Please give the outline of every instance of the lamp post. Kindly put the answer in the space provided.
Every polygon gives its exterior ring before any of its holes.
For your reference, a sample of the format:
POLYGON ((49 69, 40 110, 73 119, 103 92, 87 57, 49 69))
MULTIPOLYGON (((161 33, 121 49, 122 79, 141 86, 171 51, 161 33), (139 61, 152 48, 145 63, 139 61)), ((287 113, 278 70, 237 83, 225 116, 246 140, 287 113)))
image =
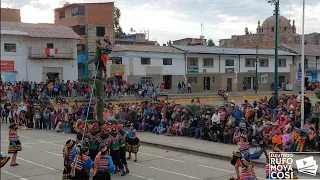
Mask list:
POLYGON ((301 46, 301 128, 305 127, 304 126, 304 97, 305 79, 305 61, 304 44, 304 28, 305 10, 305 0, 303 0, 302 19, 302 29, 301 46))
POLYGON ((278 98, 278 84, 279 86, 278 79, 278 20, 279 4, 279 0, 275 0, 275 24, 276 22, 275 27, 276 25, 275 30, 275 67, 274 71, 275 69, 274 82, 274 87, 275 97, 278 98))
POLYGON ((258 44, 256 47, 256 59, 255 63, 256 61, 255 66, 255 93, 257 93, 258 89, 258 64, 259 60, 258 55, 258 44))

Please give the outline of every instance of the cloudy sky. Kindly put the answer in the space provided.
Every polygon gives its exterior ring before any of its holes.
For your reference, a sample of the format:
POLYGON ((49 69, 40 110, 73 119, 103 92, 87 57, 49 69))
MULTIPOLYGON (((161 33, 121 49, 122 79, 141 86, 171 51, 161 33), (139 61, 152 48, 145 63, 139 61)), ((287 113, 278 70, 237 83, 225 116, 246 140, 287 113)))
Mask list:
MULTIPOLYGON (((140 31, 150 30, 150 39, 156 40, 161 44, 168 41, 186 37, 199 37, 201 34, 201 22, 203 25, 203 34, 207 39, 212 38, 217 45, 218 39, 228 38, 232 35, 239 35, 244 34, 244 29, 246 26, 255 34, 258 20, 262 22, 267 18, 273 14, 274 7, 267 3, 266 0, 114 0, 115 6, 120 8, 122 15, 120 23, 125 32, 129 32, 130 28, 140 31)), ((53 23, 54 20, 53 9, 61 6, 67 1, 63 0, 1 0, 1 7, 21 8, 22 22, 39 23, 53 23)), ((320 32, 320 0, 306 0, 306 4, 305 33, 320 32)), ((302 0, 280 0, 280 14, 286 17, 296 21, 297 31, 301 33, 301 16, 302 0)), ((107 0, 66 0, 71 3, 80 2, 104 2, 107 0)))

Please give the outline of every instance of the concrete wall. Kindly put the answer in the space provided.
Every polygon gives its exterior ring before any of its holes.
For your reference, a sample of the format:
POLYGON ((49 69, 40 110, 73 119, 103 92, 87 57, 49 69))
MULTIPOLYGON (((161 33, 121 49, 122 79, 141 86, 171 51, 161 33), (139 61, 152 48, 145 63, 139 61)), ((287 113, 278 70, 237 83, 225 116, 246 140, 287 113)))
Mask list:
POLYGON ((76 47, 75 40, 65 39, 32 38, 20 36, 1 35, 1 60, 5 60, 14 61, 15 67, 15 72, 1 72, 2 77, 10 74, 14 74, 17 81, 25 80, 41 82, 43 79, 42 73, 43 67, 63 67, 63 77, 67 80, 78 80, 78 70, 76 56, 76 47), (44 53, 47 43, 54 43, 54 48, 58 48, 58 51, 61 53, 69 52, 70 49, 73 49, 73 53, 70 53, 70 56, 75 60, 42 59, 36 60, 28 59, 29 55, 31 50, 35 49, 42 54, 38 54, 35 52, 31 53, 33 55, 46 55, 44 53), (17 52, 4 52, 4 43, 16 43, 17 52))
POLYGON ((2 8, 1 9, 1 21, 16 22, 21 22, 21 20, 20 9, 3 8, 2 8))

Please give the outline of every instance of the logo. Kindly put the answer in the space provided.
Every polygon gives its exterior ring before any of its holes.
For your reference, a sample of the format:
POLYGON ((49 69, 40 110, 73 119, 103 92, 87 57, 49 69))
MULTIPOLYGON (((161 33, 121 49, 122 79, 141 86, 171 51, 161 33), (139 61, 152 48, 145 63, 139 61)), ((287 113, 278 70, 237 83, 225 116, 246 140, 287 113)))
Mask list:
POLYGON ((269 164, 267 172, 268 179, 311 179, 316 178, 313 176, 317 176, 318 167, 317 162, 320 158, 320 152, 270 152, 269 155, 269 164))
POLYGON ((311 175, 316 176, 317 168, 318 170, 318 165, 316 163, 316 159, 315 161, 313 156, 311 156, 309 157, 297 160, 296 161, 297 168, 299 172, 311 175))

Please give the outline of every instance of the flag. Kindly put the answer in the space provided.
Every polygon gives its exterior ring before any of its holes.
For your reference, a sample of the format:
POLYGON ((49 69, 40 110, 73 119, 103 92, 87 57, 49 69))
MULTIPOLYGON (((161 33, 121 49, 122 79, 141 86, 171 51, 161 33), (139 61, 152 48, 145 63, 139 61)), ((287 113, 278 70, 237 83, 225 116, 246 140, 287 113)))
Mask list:
POLYGON ((58 53, 58 48, 51 49, 49 48, 45 48, 45 54, 49 56, 52 56, 58 53))

